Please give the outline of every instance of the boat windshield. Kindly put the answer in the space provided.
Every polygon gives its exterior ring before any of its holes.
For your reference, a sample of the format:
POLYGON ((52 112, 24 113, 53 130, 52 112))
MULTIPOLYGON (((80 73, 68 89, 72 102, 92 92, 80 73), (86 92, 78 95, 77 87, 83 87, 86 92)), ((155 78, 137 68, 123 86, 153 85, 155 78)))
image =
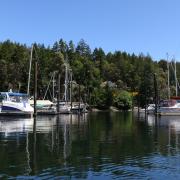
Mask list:
POLYGON ((6 98, 6 95, 4 95, 0 94, 0 102, 3 102, 1 101, 6 100, 7 96, 6 98))
POLYGON ((27 102, 28 100, 28 96, 18 96, 10 95, 9 97, 12 102, 27 102))
POLYGON ((160 103, 160 107, 169 107, 173 106, 178 102, 175 100, 170 99, 172 100, 162 100, 160 103))

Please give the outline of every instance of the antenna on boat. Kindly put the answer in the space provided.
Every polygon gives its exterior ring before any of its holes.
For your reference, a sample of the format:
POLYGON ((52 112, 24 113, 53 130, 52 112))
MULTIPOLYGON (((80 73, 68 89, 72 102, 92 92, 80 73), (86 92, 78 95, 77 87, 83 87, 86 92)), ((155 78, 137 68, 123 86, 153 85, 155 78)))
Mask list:
POLYGON ((29 95, 30 82, 31 76, 30 78, 31 74, 31 70, 32 62, 33 48, 33 44, 32 44, 30 57, 29 66, 28 80, 27 94, 29 95))

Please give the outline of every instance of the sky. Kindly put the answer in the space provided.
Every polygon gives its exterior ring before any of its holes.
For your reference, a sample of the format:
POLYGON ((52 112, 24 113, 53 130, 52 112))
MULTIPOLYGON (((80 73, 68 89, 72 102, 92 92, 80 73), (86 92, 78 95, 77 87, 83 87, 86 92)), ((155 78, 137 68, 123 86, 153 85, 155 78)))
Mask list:
POLYGON ((52 46, 54 42, 62 38, 67 42, 71 40, 76 44, 83 38, 92 49, 101 47, 106 53, 113 52, 118 50, 136 54, 137 55, 141 53, 145 55, 149 54, 154 60, 166 59, 166 54, 169 53, 169 59, 174 58, 180 61, 180 0, 0 0, 0 41, 4 41, 8 39, 25 44, 30 45, 35 42, 44 44, 47 46, 52 46))

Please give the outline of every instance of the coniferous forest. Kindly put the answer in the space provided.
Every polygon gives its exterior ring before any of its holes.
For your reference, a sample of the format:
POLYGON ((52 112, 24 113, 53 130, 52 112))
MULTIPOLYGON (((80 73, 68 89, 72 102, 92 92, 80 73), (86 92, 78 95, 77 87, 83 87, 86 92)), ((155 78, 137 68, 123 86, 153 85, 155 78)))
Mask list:
MULTIPOLYGON (((82 100, 87 102, 88 104, 102 109, 106 109, 111 106, 126 110, 132 107, 132 105, 139 105, 144 108, 145 104, 154 102, 154 72, 156 75, 157 79, 159 99, 167 98, 168 94, 167 87, 167 61, 165 60, 156 61, 152 59, 150 55, 138 54, 140 55, 130 54, 126 52, 118 51, 105 53, 102 48, 96 48, 92 50, 84 40, 80 40, 76 45, 73 41, 67 42, 62 39, 58 41, 51 47, 44 47, 46 45, 34 43, 33 60, 37 60, 38 64, 38 97, 41 98, 44 96, 46 90, 53 72, 60 73, 61 75, 61 98, 63 97, 64 79, 64 74, 65 70, 64 63, 68 61, 69 67, 72 71, 73 77, 72 99, 77 102, 78 98, 78 88, 80 84, 80 92, 82 100)), ((31 48, 26 45, 13 42, 8 40, 0 43, 0 91, 8 91, 9 89, 13 89, 13 91, 23 92, 27 92, 28 75, 30 55, 31 48)), ((170 67, 170 77, 171 95, 175 94, 174 64, 172 60, 170 67)), ((34 82, 33 74, 34 68, 32 64, 30 94, 33 94, 33 80, 34 82)), ((177 77, 179 77, 180 68, 180 64, 177 62, 177 77)), ((52 95, 49 90, 47 97, 51 100, 52 95)))

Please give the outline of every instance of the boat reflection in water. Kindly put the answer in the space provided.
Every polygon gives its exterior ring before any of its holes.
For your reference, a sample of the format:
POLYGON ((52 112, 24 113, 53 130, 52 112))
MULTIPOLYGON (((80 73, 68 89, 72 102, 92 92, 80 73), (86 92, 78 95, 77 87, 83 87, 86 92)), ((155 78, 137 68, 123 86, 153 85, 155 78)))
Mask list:
MULTIPOLYGON (((78 123, 78 120, 84 119, 85 121, 86 119, 86 115, 80 116, 79 116, 75 114, 73 115, 60 115, 60 117, 56 116, 41 116, 37 117, 36 122, 36 132, 48 132, 52 131, 53 127, 53 126, 60 125, 64 126, 68 124, 74 124, 78 123), (56 121, 58 120, 59 122, 56 121)), ((33 125, 34 119, 32 118, 19 118, 5 117, 0 117, 0 132, 5 134, 8 135, 8 133, 13 133, 17 132, 17 133, 33 132, 33 125)), ((79 122, 80 123, 82 123, 82 121, 79 122)))
POLYGON ((161 117, 156 119, 154 116, 147 115, 147 119, 140 117, 139 119, 130 112, 96 112, 94 113, 89 113, 84 116, 72 115, 68 115, 37 117, 36 121, 33 119, 14 119, 10 120, 4 119, 0 120, 0 178, 9 179, 75 179, 158 179, 180 179, 179 171, 180 163, 179 159, 180 155, 180 120, 176 117, 161 117))
MULTIPOLYGON (((72 134, 75 132, 72 132, 72 126, 84 126, 86 123, 86 115, 81 116, 75 115, 62 115, 60 116, 53 116, 39 117, 38 116, 34 124, 34 119, 17 119, 11 118, 5 119, 1 118, 0 121, 0 167, 1 171, 0 174, 0 178, 8 178, 21 175, 20 178, 24 178, 28 176, 33 176, 39 172, 44 168, 47 168, 47 161, 50 166, 53 166, 57 164, 57 160, 61 162, 62 168, 66 167, 67 159, 71 153, 72 134), (9 159, 12 155, 14 161, 9 164, 9 159), (6 153, 7 147, 9 152, 12 151, 13 155, 6 153), (17 170, 14 171, 12 167, 17 170)), ((74 137, 78 136, 74 134, 74 137)))
POLYGON ((180 132, 180 117, 178 116, 159 116, 155 117, 154 115, 147 115, 147 119, 148 125, 153 126, 164 127, 168 127, 174 130, 175 131, 180 132))
POLYGON ((171 156, 178 156, 180 151, 180 117, 178 116, 159 116, 155 117, 154 115, 148 115, 146 120, 144 120, 148 125, 150 130, 149 130, 153 135, 156 143, 157 143, 156 147, 158 152, 161 152, 161 154, 171 156))
POLYGON ((32 118, 28 119, 21 118, 23 119, 17 118, 13 118, 12 120, 12 117, 6 117, 5 119, 1 117, 0 120, 0 132, 5 134, 5 136, 8 136, 8 134, 22 132, 32 131, 33 124, 33 120, 32 118))

